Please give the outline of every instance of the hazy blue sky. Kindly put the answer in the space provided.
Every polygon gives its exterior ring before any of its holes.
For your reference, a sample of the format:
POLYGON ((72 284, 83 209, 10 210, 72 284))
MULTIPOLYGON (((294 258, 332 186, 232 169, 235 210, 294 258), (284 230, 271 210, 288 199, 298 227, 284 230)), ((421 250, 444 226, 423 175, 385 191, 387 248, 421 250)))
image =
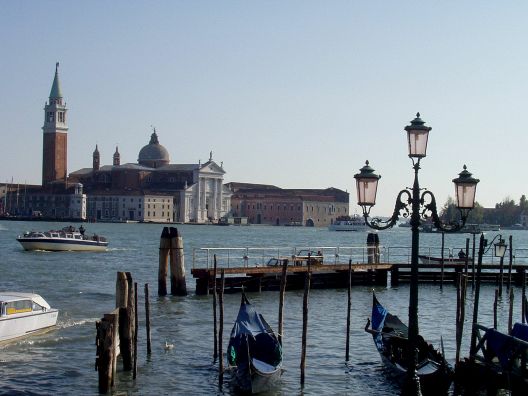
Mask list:
POLYGON ((528 4, 524 1, 281 1, 71 1, 2 1, 0 17, 1 134, 0 155, 0 182, 41 183, 43 105, 48 98, 57 60, 63 92, 68 108, 68 172, 91 166, 94 147, 98 143, 102 164, 111 164, 116 144, 119 148, 122 163, 136 162, 139 151, 149 141, 152 125, 156 126, 160 142, 169 150, 172 163, 194 163, 207 160, 212 149, 214 161, 224 163, 227 181, 273 184, 285 188, 324 188, 333 186, 351 192, 351 212, 358 211, 353 176, 367 159, 382 176, 375 213, 390 214, 398 191, 412 184, 411 162, 407 155, 405 127, 419 110, 431 131, 427 158, 422 161, 421 185, 430 189, 441 203, 454 194, 452 181, 465 165, 480 179, 476 200, 489 207, 509 196, 517 201, 527 190, 528 139, 526 131, 528 99, 528 4))

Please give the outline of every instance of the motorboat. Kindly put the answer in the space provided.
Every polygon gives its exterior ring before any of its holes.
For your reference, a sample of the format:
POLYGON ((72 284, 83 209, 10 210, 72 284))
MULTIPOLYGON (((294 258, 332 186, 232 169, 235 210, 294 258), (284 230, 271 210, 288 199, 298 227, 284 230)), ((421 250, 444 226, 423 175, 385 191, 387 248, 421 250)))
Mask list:
POLYGON ((5 292, 0 292, 0 344, 18 338, 46 331, 56 325, 58 314, 58 310, 52 308, 40 295, 31 293, 5 292))
POLYGON ((78 230, 71 226, 58 230, 52 230, 44 232, 36 231, 31 231, 18 236, 17 240, 25 250, 64 251, 106 251, 108 244, 107 238, 94 234, 88 237, 82 227, 78 230))
MULTIPOLYGON (((454 264, 465 265, 466 261, 466 258, 460 256, 456 258, 454 257, 446 257, 442 259, 441 257, 430 256, 426 255, 417 255, 420 260, 422 264, 436 264, 441 265, 442 261, 443 260, 445 264, 454 264)), ((467 259, 468 263, 472 261, 472 257, 468 257, 467 259)))
POLYGON ((336 219, 333 223, 328 226, 329 231, 367 231, 368 227, 363 217, 356 215, 354 216, 341 216, 336 219))

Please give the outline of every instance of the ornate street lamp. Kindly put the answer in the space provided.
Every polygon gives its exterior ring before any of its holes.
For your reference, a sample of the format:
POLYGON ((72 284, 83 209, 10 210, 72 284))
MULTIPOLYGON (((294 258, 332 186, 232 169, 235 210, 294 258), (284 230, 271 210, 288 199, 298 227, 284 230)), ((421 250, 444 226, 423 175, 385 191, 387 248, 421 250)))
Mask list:
POLYGON ((457 200, 457 204, 461 217, 460 221, 444 224, 439 219, 435 197, 432 192, 425 190, 421 193, 418 178, 418 172, 420 168, 420 160, 426 156, 428 137, 431 127, 426 126, 418 112, 416 118, 411 121, 411 125, 405 127, 408 139, 409 156, 412 161, 415 175, 413 187, 402 190, 398 193, 393 214, 390 218, 386 220, 376 217, 369 220, 370 209, 375 205, 378 182, 380 178, 370 166, 368 161, 354 177, 356 181, 358 203, 362 208, 366 224, 373 229, 384 230, 394 226, 400 217, 409 218, 412 231, 410 300, 409 305, 409 364, 407 380, 403 393, 415 395, 420 394, 420 388, 419 379, 416 372, 416 359, 415 352, 419 333, 418 328, 418 265, 419 243, 419 228, 421 220, 431 218, 437 229, 447 232, 454 232, 459 230, 464 226, 470 211, 474 206, 475 193, 478 182, 467 169, 465 165, 458 178, 453 179, 457 200))

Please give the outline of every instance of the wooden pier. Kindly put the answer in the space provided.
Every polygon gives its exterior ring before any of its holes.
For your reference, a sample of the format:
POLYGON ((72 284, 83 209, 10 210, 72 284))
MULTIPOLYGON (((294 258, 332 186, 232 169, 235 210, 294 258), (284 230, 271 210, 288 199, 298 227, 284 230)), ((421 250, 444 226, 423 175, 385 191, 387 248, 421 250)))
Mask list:
MULTIPOLYGON (((226 292, 240 291, 242 286, 247 290, 255 291, 272 290, 279 290, 282 271, 282 266, 269 267, 263 266, 256 267, 233 267, 224 269, 226 292)), ((312 265, 310 269, 312 276, 312 288, 333 288, 348 287, 348 264, 323 264, 321 265, 312 265)), ((387 274, 391 267, 387 264, 357 264, 352 266, 352 284, 374 284, 383 285, 387 284, 387 274)), ((214 282, 213 269, 201 268, 192 268, 191 273, 196 280, 196 294, 207 294, 212 290, 214 282)), ((308 266, 288 266, 287 271, 288 277, 287 290, 304 289, 305 274, 308 270, 308 266)))
MULTIPOLYGON (((256 291, 279 290, 282 270, 281 266, 259 266, 224 267, 226 292, 239 292, 243 286, 245 290, 256 291)), ((352 285, 387 285, 390 277, 390 284, 394 286, 410 282, 410 271, 411 265, 407 263, 379 263, 363 264, 352 264, 352 285)), ((337 264, 329 264, 311 265, 310 270, 312 274, 312 288, 316 289, 333 288, 347 288, 349 263, 339 263, 337 264)), ((447 259, 443 266, 443 272, 440 264, 419 264, 419 283, 441 283, 454 284, 459 273, 466 273, 466 265, 450 263, 447 259)), ((196 280, 196 294, 207 294, 213 290, 214 278, 214 270, 210 268, 192 268, 191 273, 196 280)), ((287 290, 303 289, 305 273, 309 270, 306 265, 289 265, 287 269, 288 277, 287 290)), ((481 275, 481 281, 486 283, 499 284, 500 280, 500 264, 486 264, 481 275)), ((512 265, 511 282, 521 286, 523 273, 528 267, 525 263, 512 265)), ((474 277, 471 265, 467 269, 468 282, 472 281, 474 277)), ((507 283, 509 275, 507 269, 503 275, 503 282, 507 283)))

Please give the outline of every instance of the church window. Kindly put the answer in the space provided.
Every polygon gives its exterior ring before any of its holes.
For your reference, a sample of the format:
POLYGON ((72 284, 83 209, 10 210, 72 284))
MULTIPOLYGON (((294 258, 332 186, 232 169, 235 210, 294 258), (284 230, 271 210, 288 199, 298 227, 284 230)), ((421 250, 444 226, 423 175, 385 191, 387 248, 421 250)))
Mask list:
POLYGON ((54 113, 52 112, 48 112, 47 115, 48 122, 53 122, 54 120, 54 113))

